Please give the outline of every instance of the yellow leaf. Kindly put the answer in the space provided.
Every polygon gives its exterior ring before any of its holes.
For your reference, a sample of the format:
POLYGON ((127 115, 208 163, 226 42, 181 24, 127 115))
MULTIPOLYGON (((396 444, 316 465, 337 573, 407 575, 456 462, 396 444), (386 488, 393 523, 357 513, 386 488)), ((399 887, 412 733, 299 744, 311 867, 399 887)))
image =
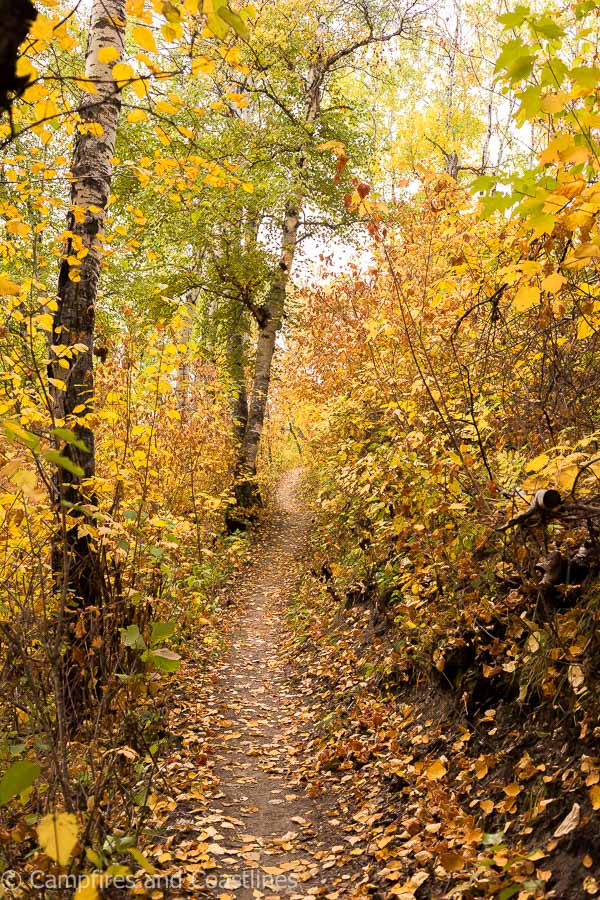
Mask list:
POLYGON ((139 99, 145 99, 147 94, 147 80, 142 78, 133 81, 131 86, 133 91, 139 99))
POLYGON ((100 896, 98 888, 94 882, 86 879, 78 887, 74 895, 73 900, 99 900, 100 896))
POLYGON ((522 787, 516 783, 512 783, 507 785, 503 788, 504 793, 509 797, 516 797, 522 791, 522 787))
POLYGON ((216 65, 215 61, 207 57, 202 56, 192 60, 192 68, 191 66, 192 75, 203 74, 210 75, 215 71, 216 65))
POLYGON ((29 37, 36 40, 51 41, 53 36, 53 26, 51 20, 44 15, 38 14, 36 19, 29 31, 29 37))
POLYGON ((578 323, 577 334, 577 340, 581 340, 586 338, 590 336, 595 333, 595 329, 585 318, 581 318, 578 323))
POLYGON ((41 818, 37 828, 38 841, 45 854, 61 865, 66 866, 70 859, 79 837, 79 827, 75 815, 68 813, 54 813, 41 818))
POLYGON ((16 486, 27 496, 31 496, 35 490, 36 484, 36 477, 35 473, 29 470, 19 470, 11 476, 11 479, 16 486))
POLYGON ((576 165, 587 162, 591 155, 590 150, 585 147, 575 147, 560 154, 561 160, 566 163, 570 163, 572 165, 576 165))
POLYGON ((586 243, 579 246, 574 252, 574 256, 579 259, 595 258, 600 257, 600 247, 591 243, 586 243))
POLYGON ((125 82, 135 77, 135 73, 132 67, 128 64, 119 62, 112 69, 112 75, 116 82, 121 83, 125 82))
POLYGON ((134 109, 129 112, 127 118, 128 122, 135 123, 147 120, 147 114, 145 110, 139 109, 134 109))
POLYGON ((591 804, 593 809, 596 810, 600 809, 600 785, 594 785, 589 792, 591 804))
POLYGON ((17 296, 20 292, 20 286, 13 282, 9 279, 3 276, 0 276, 0 295, 9 296, 17 296))
POLYGON ((172 115, 176 114, 178 110, 176 106, 168 101, 164 100, 160 100, 156 102, 156 109, 160 112, 166 115, 172 115))
POLYGON ((36 317, 36 322, 42 330, 52 332, 53 328, 53 317, 47 313, 43 313, 36 317))
POLYGON ((18 235, 24 237, 29 236, 30 228, 28 224, 20 220, 13 219, 8 222, 6 226, 6 231, 10 234, 18 235))
POLYGON ((108 64, 117 60, 120 56, 120 52, 117 48, 113 47, 101 47, 98 52, 98 61, 102 64, 108 64))
POLYGON ((441 760, 438 760, 430 766, 426 770, 425 774, 428 780, 439 780, 446 774, 447 770, 445 766, 441 760))
POLYGON ((330 150, 337 156, 341 156, 345 151, 345 146, 342 142, 335 140, 329 140, 317 146, 317 149, 323 151, 330 150))
POLYGON ((241 57, 240 50, 239 46, 233 46, 226 51, 223 55, 225 61, 231 64, 235 64, 239 63, 241 57))
POLYGON ((59 38, 59 42, 61 46, 64 50, 69 51, 74 47, 77 46, 77 40, 69 34, 65 34, 59 38))
POLYGON ((575 479, 580 471, 578 466, 573 464, 566 466, 559 471, 556 477, 556 482, 561 489, 568 492, 572 490, 575 479))
POLYGON ((568 94, 565 92, 558 92, 556 93, 551 93, 547 94, 541 99, 540 106, 543 111, 549 113, 555 113, 561 111, 568 102, 569 98, 568 94))
POLYGON ((100 123, 96 122, 90 122, 88 123, 82 123, 78 125, 78 131, 82 134, 89 134, 93 135, 97 137, 101 137, 104 133, 104 128, 100 123))
POLYGON ((148 51, 157 52, 157 47, 155 41, 154 35, 150 28, 138 25, 133 28, 132 33, 133 39, 138 46, 148 51))
POLYGON ((571 144, 572 138, 568 135, 561 135, 560 137, 553 140, 549 143, 547 147, 540 156, 540 162, 543 164, 550 164, 559 160, 559 153, 571 144))
POLYGON ((252 183, 243 183, 242 185, 242 189, 247 192, 251 194, 254 190, 254 187, 252 183))
POLYGON ((564 197, 571 199, 581 194, 586 185, 585 181, 581 178, 577 178, 561 184, 554 192, 553 196, 564 197))
POLYGON ((564 222, 570 230, 574 230, 578 228, 585 228, 591 226, 594 220, 593 216, 583 210, 575 210, 575 211, 565 216, 564 222))
POLYGON ((181 24, 177 22, 177 23, 168 24, 166 23, 161 26, 161 32, 164 38, 169 42, 173 42, 181 38, 183 34, 183 30, 181 24))
POLYGON ((542 289, 548 293, 554 294, 558 292, 566 282, 566 278, 557 272, 554 272, 542 280, 542 289))
POLYGON ((27 57, 22 56, 17 60, 16 73, 18 77, 28 76, 32 81, 38 76, 38 70, 35 68, 27 57))
POLYGON ((542 453, 534 458, 528 463, 526 467, 526 471, 534 473, 540 471, 548 462, 548 457, 546 453, 542 453))
POLYGON ((540 290, 534 286, 529 285, 520 287, 514 298, 513 305, 516 310, 520 312, 524 311, 538 304, 540 299, 540 290))

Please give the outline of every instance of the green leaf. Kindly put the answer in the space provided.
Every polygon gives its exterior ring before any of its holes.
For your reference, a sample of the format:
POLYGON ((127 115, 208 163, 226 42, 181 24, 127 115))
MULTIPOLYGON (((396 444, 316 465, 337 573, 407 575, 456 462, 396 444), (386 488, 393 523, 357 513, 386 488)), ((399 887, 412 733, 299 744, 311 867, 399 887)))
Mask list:
POLYGON ((569 73, 569 77, 573 82, 586 87, 594 88, 600 81, 600 68, 583 66, 573 68, 569 73))
POLYGON ((535 233, 536 238, 543 234, 551 234, 556 223, 556 217, 548 213, 540 213, 530 217, 527 223, 535 233))
POLYGON ((146 644, 137 624, 132 624, 125 629, 121 629, 121 642, 126 646, 132 648, 146 650, 146 644))
POLYGON ((128 834, 116 840, 115 849, 118 851, 128 850, 135 845, 136 841, 136 836, 133 834, 128 834))
POLYGON ((39 451, 40 441, 36 435, 26 430, 17 422, 6 421, 1 424, 4 431, 9 440, 15 440, 35 451, 39 451))
POLYGON ((469 186, 471 191, 475 193, 478 192, 486 192, 492 189, 497 184, 497 180, 494 176, 484 175, 482 176, 478 176, 469 186))
POLYGON ((222 6, 217 11, 218 16, 234 29, 239 36, 245 39, 249 38, 249 32, 246 24, 238 13, 233 11, 226 6, 222 6))
POLYGON ((0 781, 0 805, 4 805, 11 799, 30 787, 41 772, 41 766, 29 760, 20 760, 12 765, 5 773, 0 781))
POLYGON ((569 75, 569 70, 565 63, 557 56, 553 55, 550 61, 545 63, 542 68, 540 75, 540 84, 543 86, 550 86, 554 91, 557 84, 562 84, 563 80, 569 75))
POLYGON ((64 428, 54 428, 51 433, 58 438, 68 444, 77 447, 77 448, 89 453, 89 449, 85 443, 74 434, 71 430, 64 428))
POLYGON ((492 846, 497 847, 502 844, 505 838, 504 832, 497 832, 495 833, 484 833, 482 840, 483 846, 492 846))
POLYGON ((222 41, 227 35, 229 27, 219 15, 212 13, 207 15, 206 22, 207 26, 214 35, 222 41))
POLYGON ((498 22, 508 28, 516 28, 522 25, 526 18, 531 13, 527 6, 519 5, 512 11, 499 16, 498 17, 498 22))
POLYGON ((502 45, 501 51, 497 59, 495 66, 495 73, 505 69, 518 57, 522 55, 526 48, 526 46, 521 38, 517 37, 502 45))
POLYGON ((576 4, 575 9, 575 16, 577 20, 581 20, 589 13, 593 11, 597 8, 597 0, 586 0, 586 2, 576 4))
POLYGON ((99 853, 88 847, 85 851, 86 858, 97 868, 101 868, 103 864, 102 858, 99 853))
POLYGON ((148 653, 147 658, 156 669, 169 673, 177 671, 180 666, 180 661, 181 657, 176 653, 166 648, 157 648, 148 653))
POLYGON ((515 199, 509 194, 505 194, 498 192, 493 195, 486 197, 483 202, 483 214, 486 217, 496 212, 505 212, 515 205, 515 199))
POLYGON ((526 89, 522 91, 517 95, 520 102, 520 106, 517 115, 519 123, 523 124, 525 120, 530 120, 539 116, 540 112, 541 93, 542 89, 540 85, 529 85, 526 89))
POLYGON ((532 31, 536 36, 540 34, 550 40, 557 39, 564 36, 565 32, 563 28, 557 24, 555 20, 546 15, 531 19, 529 24, 532 31))
POLYGON ((521 891, 523 885, 517 884, 513 884, 509 886, 502 889, 498 895, 498 900, 508 900, 512 897, 521 891))
POLYGON ((150 643, 152 647, 160 641, 165 640, 173 636, 175 632, 176 624, 175 622, 153 622, 150 643))
POLYGON ((49 450, 44 454, 44 458, 49 462, 54 464, 59 467, 62 468, 79 477, 83 477, 85 474, 84 470, 70 459, 64 456, 55 450, 49 450))
POLYGON ((127 850, 133 858, 144 871, 151 875, 156 875, 157 871, 155 868, 140 850, 135 847, 131 847, 127 850))
POLYGON ((531 74, 537 56, 528 54, 528 55, 519 56, 511 65, 506 68, 506 74, 513 84, 514 83, 521 81, 531 74))

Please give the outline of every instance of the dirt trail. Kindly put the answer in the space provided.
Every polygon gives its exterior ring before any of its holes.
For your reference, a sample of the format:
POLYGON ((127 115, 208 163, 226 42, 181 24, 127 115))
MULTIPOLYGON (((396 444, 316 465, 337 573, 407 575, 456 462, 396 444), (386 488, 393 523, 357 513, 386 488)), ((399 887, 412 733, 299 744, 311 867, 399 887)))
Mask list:
MULTIPOLYGON (((240 617, 233 630, 230 647, 207 693, 198 695, 197 713, 206 725, 205 739, 208 743, 208 760, 214 779, 201 809, 186 810, 185 801, 178 805, 175 823, 181 830, 171 845, 193 856, 195 843, 204 841, 213 866, 197 885, 193 896, 241 900, 257 898, 325 896, 334 900, 350 891, 354 876, 338 864, 350 848, 342 824, 333 817, 324 798, 310 799, 301 787, 292 784, 295 758, 302 752, 302 728, 311 715, 307 700, 297 693, 289 682, 278 652, 285 625, 283 618, 286 602, 297 580, 308 529, 308 516, 294 499, 300 473, 299 469, 284 475, 258 555, 236 587, 235 598, 240 617)), ((199 724, 189 720, 193 712, 186 703, 186 724, 193 734, 199 724)), ((194 736, 185 740, 193 752, 194 736)))

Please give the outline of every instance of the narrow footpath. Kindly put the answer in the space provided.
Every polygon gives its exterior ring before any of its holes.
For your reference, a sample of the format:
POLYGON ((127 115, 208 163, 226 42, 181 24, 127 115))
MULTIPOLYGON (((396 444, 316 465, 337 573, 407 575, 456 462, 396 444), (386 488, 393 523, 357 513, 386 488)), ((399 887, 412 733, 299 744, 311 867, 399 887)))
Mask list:
POLYGON ((351 856, 352 840, 324 797, 310 797, 304 786, 294 782, 294 761, 303 751, 303 730, 310 726, 311 710, 307 700, 292 686, 279 654, 285 626, 285 608, 300 574, 302 553, 307 538, 308 516, 297 499, 299 469, 283 476, 271 517, 254 560, 235 585, 234 603, 240 618, 232 629, 229 649, 214 672, 197 676, 200 687, 194 688, 193 663, 182 674, 180 695, 171 715, 170 730, 180 729, 182 746, 166 764, 164 778, 182 788, 165 810, 168 838, 152 854, 168 871, 184 875, 169 896, 215 897, 224 900, 248 900, 252 898, 351 897, 357 878, 357 859, 351 856))

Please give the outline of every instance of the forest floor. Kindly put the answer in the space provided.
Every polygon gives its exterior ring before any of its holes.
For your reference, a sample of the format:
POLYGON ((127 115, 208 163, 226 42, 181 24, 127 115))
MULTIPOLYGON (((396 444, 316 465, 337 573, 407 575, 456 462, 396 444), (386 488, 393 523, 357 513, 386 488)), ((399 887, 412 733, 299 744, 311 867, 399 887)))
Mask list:
POLYGON ((177 677, 163 683, 170 751, 160 762, 154 785, 144 853, 156 868, 151 897, 251 900, 294 898, 414 900, 418 898, 537 897, 577 900, 600 893, 599 846, 593 819, 599 789, 595 735, 565 719, 554 723, 543 707, 525 710, 512 697, 488 696, 471 711, 456 693, 431 678, 385 690, 379 671, 393 649, 389 633, 382 636, 374 625, 372 603, 348 605, 326 593, 314 569, 316 547, 309 548, 311 515, 300 499, 300 469, 285 473, 263 523, 251 538, 252 557, 221 597, 219 622, 199 619, 190 638, 185 661, 177 677))
POLYGON ((227 649, 214 671, 203 671, 193 659, 188 661, 169 697, 169 732, 178 736, 179 745, 166 760, 161 772, 168 797, 155 803, 154 815, 162 825, 149 855, 165 876, 169 896, 218 897, 222 900, 264 897, 347 896, 359 879, 356 869, 358 850, 353 852, 353 829, 339 819, 329 797, 309 795, 298 782, 296 762, 302 756, 315 713, 308 698, 294 686, 283 652, 286 607, 302 570, 302 558, 308 535, 309 516, 296 499, 300 469, 284 474, 268 522, 256 540, 254 557, 230 590, 230 615, 226 616, 227 649))

